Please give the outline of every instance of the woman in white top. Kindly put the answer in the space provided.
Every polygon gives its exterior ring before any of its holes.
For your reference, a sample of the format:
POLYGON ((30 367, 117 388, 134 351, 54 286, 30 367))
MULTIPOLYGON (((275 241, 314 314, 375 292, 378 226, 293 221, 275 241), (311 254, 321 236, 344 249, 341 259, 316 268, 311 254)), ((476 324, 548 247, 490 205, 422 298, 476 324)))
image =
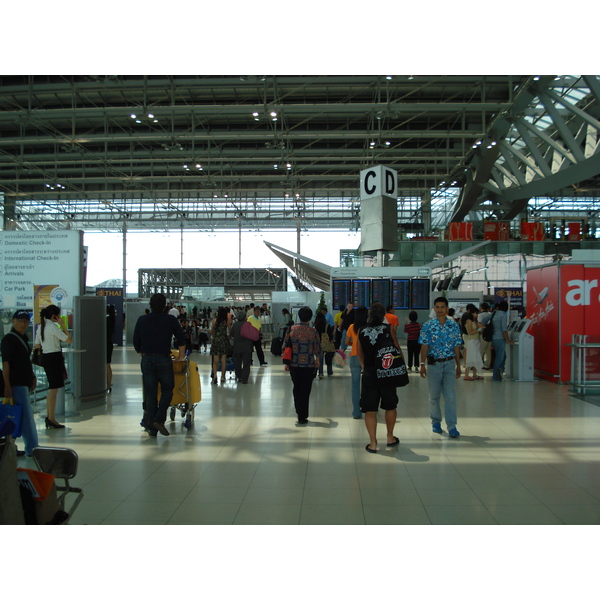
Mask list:
POLYGON ((64 387, 65 374, 66 374, 61 347, 61 341, 69 344, 72 342, 72 338, 60 317, 60 308, 54 305, 50 305, 40 311, 41 324, 36 333, 34 348, 42 348, 42 364, 47 376, 49 388, 47 396, 47 416, 45 420, 46 428, 65 428, 56 421, 55 412, 58 389, 64 387))

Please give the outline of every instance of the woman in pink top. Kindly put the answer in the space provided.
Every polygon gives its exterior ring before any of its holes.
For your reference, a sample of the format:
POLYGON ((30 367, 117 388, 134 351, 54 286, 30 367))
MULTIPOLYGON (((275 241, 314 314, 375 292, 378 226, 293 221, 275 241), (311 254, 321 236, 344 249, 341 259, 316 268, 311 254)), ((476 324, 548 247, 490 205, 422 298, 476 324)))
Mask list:
POLYGON ((360 409, 360 397, 361 375, 362 368, 359 362, 357 354, 357 346, 356 341, 361 328, 366 325, 368 316, 368 311, 366 307, 362 306, 354 310, 355 314, 354 323, 349 326, 346 335, 345 343, 352 346, 350 361, 350 366, 352 381, 352 415, 354 419, 362 419, 362 412, 360 409))

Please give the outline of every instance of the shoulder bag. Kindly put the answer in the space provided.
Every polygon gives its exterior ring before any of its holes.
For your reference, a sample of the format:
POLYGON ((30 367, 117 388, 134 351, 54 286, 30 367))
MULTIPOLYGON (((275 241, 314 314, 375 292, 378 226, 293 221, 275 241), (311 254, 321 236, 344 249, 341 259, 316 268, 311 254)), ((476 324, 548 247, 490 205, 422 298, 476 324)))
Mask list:
POLYGON ((22 406, 15 404, 12 398, 5 398, 2 404, 0 404, 0 423, 7 420, 14 424, 14 429, 11 435, 14 438, 21 437, 22 406))
POLYGON ((254 342, 259 340, 259 330, 253 326, 250 322, 246 321, 242 325, 240 331, 241 336, 254 342))

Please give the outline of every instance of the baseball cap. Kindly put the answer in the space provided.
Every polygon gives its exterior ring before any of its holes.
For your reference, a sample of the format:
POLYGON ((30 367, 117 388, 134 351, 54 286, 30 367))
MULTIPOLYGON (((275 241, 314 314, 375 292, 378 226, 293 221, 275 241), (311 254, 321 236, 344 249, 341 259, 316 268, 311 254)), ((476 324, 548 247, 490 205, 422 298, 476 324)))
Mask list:
POLYGON ((20 309, 22 310, 17 310, 13 315, 12 319, 16 319, 19 320, 24 319, 31 320, 30 313, 26 310, 20 309))

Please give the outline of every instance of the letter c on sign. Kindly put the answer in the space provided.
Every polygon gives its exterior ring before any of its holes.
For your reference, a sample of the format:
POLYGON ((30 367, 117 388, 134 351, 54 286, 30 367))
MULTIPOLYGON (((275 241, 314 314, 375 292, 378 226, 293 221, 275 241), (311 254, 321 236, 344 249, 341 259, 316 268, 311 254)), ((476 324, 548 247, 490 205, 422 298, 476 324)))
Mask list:
POLYGON ((374 171, 370 171, 366 174, 365 178, 364 187, 366 193, 370 195, 374 193, 376 189, 376 187, 374 184, 370 189, 368 186, 368 181, 370 177, 375 177, 376 173, 374 171))

